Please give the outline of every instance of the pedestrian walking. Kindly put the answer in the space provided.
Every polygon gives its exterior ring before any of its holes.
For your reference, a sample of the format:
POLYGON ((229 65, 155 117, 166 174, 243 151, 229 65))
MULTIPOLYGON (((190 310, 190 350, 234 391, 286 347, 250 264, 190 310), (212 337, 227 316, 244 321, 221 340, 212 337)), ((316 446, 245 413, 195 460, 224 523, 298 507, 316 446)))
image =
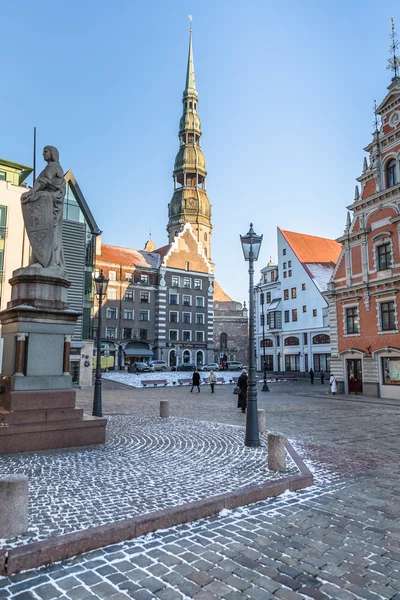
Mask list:
POLYGON ((226 361, 222 360, 221 365, 221 369, 224 370, 225 368, 225 362, 226 361))
POLYGON ((239 376, 237 384, 240 389, 240 393, 238 396, 238 408, 242 408, 241 409, 244 414, 246 412, 247 404, 248 377, 246 369, 243 369, 241 375, 239 376))
POLYGON ((324 380, 325 376, 324 372, 321 368, 320 375, 321 382, 322 386, 324 384, 324 380))
POLYGON ((192 386, 190 391, 191 393, 193 392, 193 388, 196 387, 198 388, 198 393, 200 393, 200 375, 196 368, 195 370, 192 377, 192 386))
POLYGON ((211 389, 211 393, 214 393, 214 388, 216 381, 216 376, 213 370, 210 371, 209 381, 211 389))
POLYGON ((312 385, 314 382, 314 372, 312 368, 310 368, 309 372, 311 383, 312 385))
POLYGON ((332 394, 335 395, 337 391, 337 381, 335 376, 331 375, 329 382, 331 389, 332 394))

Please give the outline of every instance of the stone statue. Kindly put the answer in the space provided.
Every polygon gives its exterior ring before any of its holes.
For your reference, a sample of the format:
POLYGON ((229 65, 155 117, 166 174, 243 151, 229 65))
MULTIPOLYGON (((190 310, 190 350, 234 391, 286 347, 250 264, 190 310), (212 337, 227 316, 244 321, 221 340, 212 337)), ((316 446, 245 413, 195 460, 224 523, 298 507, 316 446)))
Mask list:
POLYGON ((54 146, 46 146, 43 151, 43 157, 47 165, 34 182, 32 189, 22 194, 21 199, 22 210, 25 226, 32 249, 30 266, 59 269, 60 271, 65 272, 65 265, 62 244, 63 207, 66 188, 63 170, 59 162, 59 152, 54 146))

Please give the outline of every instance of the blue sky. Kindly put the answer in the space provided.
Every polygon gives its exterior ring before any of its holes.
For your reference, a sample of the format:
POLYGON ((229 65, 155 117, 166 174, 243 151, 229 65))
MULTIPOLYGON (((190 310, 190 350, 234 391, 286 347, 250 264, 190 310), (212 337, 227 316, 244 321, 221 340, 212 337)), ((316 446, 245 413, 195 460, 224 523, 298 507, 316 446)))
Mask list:
POLYGON ((178 146, 178 126, 185 78, 189 28, 188 13, 193 14, 193 39, 196 79, 203 133, 202 146, 208 169, 207 191, 212 205, 213 236, 212 251, 218 282, 239 302, 248 298, 248 276, 238 236, 247 232, 250 221, 264 240, 256 272, 276 255, 276 227, 335 239, 344 232, 347 205, 352 202, 356 177, 360 176, 365 147, 371 139, 374 98, 380 103, 392 76, 386 69, 393 15, 400 26, 399 4, 393 0, 311 1, 195 1, 85 0, 59 0, 50 4, 41 0, 22 0, 3 5, 0 45, 2 60, 0 108, 2 118, 0 156, 25 164, 32 164, 32 129, 37 126, 39 151, 46 144, 58 146, 63 170, 72 169, 103 233, 103 242, 142 249, 150 233, 157 247, 166 244, 167 205, 173 193, 172 170, 178 146))

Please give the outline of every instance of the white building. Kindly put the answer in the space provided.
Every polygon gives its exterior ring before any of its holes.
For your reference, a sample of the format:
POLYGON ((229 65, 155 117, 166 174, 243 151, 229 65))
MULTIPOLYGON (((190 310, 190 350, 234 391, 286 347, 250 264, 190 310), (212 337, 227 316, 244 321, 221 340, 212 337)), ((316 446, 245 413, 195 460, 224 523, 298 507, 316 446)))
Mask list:
POLYGON ((256 316, 256 349, 258 370, 263 370, 263 359, 265 354, 266 367, 268 371, 308 372, 311 366, 316 373, 322 370, 330 371, 330 342, 328 312, 328 303, 324 294, 342 247, 334 240, 277 229, 278 264, 269 263, 261 272, 261 280, 255 290, 256 316))

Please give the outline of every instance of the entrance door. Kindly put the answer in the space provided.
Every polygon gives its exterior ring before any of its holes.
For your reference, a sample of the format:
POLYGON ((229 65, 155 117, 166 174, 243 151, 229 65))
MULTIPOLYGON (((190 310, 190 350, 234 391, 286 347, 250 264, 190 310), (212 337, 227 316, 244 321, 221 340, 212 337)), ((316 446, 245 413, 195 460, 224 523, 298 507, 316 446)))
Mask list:
POLYGON ((362 394, 363 389, 362 382, 362 372, 361 359, 351 359, 347 361, 347 367, 348 389, 349 393, 362 394))

